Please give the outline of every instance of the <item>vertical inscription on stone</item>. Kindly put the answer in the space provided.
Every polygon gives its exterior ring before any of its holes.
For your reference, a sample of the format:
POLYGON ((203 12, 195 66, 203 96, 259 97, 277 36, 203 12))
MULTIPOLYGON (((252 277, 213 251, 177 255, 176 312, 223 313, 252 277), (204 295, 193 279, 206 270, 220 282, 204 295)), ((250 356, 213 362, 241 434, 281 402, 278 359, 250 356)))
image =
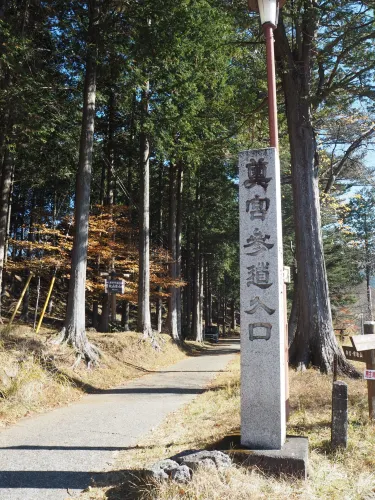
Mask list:
POLYGON ((274 148, 240 152, 239 165, 240 239, 241 305, 241 440, 243 445, 255 449, 280 449, 285 442, 285 385, 283 271, 280 180, 278 155, 274 148))

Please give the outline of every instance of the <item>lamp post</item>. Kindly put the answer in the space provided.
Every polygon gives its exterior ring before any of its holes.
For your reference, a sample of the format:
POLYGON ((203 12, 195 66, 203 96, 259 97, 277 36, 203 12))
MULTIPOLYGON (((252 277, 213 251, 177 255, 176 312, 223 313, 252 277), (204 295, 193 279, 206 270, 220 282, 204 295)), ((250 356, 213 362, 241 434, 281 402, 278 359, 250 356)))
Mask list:
POLYGON ((275 62, 274 51, 274 42, 273 31, 277 26, 279 8, 283 6, 286 0, 248 0, 248 6, 251 11, 259 12, 265 38, 266 42, 267 68, 268 100, 269 129, 270 139, 270 146, 278 149, 278 134, 277 111, 276 88, 275 62))
MULTIPOLYGON (((277 110, 276 85, 274 46, 274 39, 273 32, 277 26, 279 10, 284 5, 286 0, 248 0, 249 11, 259 12, 261 22, 266 42, 267 74, 268 98, 269 134, 270 146, 278 150, 278 133, 277 110)), ((288 352, 288 344, 287 311, 285 303, 284 306, 285 336, 285 379, 286 385, 285 389, 286 397, 286 420, 289 416, 289 385, 288 362, 289 355, 288 352)), ((286 282, 284 281, 283 287, 284 293, 284 297, 286 297, 286 282)))

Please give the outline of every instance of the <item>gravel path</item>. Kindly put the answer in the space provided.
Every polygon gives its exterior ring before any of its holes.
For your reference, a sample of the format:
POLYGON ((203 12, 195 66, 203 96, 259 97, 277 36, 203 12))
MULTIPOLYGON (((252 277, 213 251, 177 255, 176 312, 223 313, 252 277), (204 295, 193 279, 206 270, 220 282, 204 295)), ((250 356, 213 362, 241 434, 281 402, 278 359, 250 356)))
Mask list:
POLYGON ((185 359, 161 371, 148 374, 121 387, 86 396, 77 403, 50 412, 43 415, 23 420, 16 425, 0 432, 0 500, 63 500, 77 496, 90 484, 92 476, 110 469, 118 452, 134 447, 141 436, 160 424, 167 415, 190 401, 206 387, 219 371, 223 371, 230 360, 239 349, 239 341, 227 340, 221 342, 209 354, 185 359))

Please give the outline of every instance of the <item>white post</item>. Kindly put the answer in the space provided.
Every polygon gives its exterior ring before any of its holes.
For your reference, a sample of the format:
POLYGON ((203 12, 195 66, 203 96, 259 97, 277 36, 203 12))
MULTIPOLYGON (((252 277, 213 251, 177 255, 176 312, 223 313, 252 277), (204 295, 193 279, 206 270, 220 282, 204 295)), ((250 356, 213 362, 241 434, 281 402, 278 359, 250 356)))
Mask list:
POLYGON ((274 147, 265 149, 244 151, 239 154, 240 248, 241 300, 241 444, 252 449, 281 449, 285 441, 286 433, 285 396, 285 343, 283 257, 281 215, 280 173, 278 153, 274 147))

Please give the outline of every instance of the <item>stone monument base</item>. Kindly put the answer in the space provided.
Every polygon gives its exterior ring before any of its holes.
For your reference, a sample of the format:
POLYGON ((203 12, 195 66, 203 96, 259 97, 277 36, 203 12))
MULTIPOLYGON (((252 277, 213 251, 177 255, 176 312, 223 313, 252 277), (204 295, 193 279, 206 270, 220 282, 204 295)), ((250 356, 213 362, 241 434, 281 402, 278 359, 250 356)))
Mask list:
POLYGON ((241 445, 241 438, 240 434, 233 434, 225 437, 221 440, 213 445, 212 449, 223 451, 229 455, 235 463, 244 466, 254 466, 267 473, 278 476, 285 475, 305 480, 307 479, 308 471, 308 438, 297 436, 287 436, 284 446, 279 450, 252 450, 245 448, 241 445))

